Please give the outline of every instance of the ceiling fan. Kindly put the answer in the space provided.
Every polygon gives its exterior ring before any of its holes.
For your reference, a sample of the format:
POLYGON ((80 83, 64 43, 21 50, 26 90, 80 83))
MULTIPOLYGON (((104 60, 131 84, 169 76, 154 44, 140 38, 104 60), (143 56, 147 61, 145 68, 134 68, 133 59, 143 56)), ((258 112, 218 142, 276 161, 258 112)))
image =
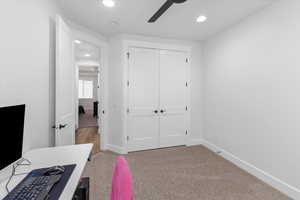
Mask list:
POLYGON ((153 23, 165 12, 174 4, 178 4, 183 3, 187 0, 167 0, 160 8, 148 21, 148 23, 153 23))

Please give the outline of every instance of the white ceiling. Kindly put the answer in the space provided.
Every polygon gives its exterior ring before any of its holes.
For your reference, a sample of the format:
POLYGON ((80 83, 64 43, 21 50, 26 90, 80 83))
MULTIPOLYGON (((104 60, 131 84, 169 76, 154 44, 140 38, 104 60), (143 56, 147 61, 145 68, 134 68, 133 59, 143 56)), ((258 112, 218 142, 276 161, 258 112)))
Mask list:
POLYGON ((147 21, 159 8, 166 0, 115 0, 117 5, 113 8, 108 8, 98 3, 98 0, 58 0, 66 16, 74 22, 107 36, 118 33, 137 34, 152 36, 166 37, 179 39, 202 40, 211 35, 229 26, 238 22, 253 13, 269 5, 276 0, 189 0, 182 4, 174 4, 155 24, 148 24, 147 21), (197 17, 203 14, 209 18, 205 23, 199 24, 195 22, 197 17))
POLYGON ((99 48, 91 44, 84 41, 81 41, 80 45, 75 43, 75 52, 76 60, 78 65, 91 66, 95 66, 99 65, 100 57, 100 52, 99 48), (88 57, 85 55, 87 54, 91 55, 88 57))

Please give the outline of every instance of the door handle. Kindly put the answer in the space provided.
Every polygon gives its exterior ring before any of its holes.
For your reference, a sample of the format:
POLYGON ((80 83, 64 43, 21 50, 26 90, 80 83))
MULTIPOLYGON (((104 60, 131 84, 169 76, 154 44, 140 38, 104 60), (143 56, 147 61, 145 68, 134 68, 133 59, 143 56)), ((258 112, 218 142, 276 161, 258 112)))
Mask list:
POLYGON ((60 124, 59 127, 59 129, 62 129, 66 127, 68 125, 66 124, 62 124, 64 125, 60 124))
POLYGON ((162 113, 167 112, 165 110, 161 109, 160 112, 162 113))
POLYGON ((158 110, 154 110, 154 113, 157 114, 158 112, 158 110))

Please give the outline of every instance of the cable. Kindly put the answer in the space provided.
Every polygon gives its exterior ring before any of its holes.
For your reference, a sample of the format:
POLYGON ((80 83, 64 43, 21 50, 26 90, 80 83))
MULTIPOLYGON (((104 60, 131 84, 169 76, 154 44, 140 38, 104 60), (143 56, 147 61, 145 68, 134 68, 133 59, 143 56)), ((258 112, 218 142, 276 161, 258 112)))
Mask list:
POLYGON ((11 180, 15 173, 16 166, 13 164, 12 168, 12 172, 5 186, 6 188, 7 193, 9 193, 10 192, 8 187, 11 180))
POLYGON ((10 191, 9 188, 9 184, 14 176, 16 176, 28 174, 29 173, 26 173, 16 174, 16 169, 20 166, 30 166, 31 164, 31 163, 28 159, 24 158, 22 158, 22 159, 18 161, 12 165, 12 172, 5 186, 7 193, 11 192, 10 191), (28 163, 23 163, 25 161, 28 163))
POLYGON ((25 158, 21 158, 16 164, 19 166, 28 166, 32 164, 31 161, 25 158), (28 162, 24 164, 23 162, 25 161, 28 162))

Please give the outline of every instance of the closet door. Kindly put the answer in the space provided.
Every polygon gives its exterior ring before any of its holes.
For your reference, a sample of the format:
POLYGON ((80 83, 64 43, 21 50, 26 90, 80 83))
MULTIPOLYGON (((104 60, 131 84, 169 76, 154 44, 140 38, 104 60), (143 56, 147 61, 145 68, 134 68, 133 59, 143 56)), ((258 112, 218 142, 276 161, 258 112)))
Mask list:
POLYGON ((130 55, 129 60, 129 92, 129 107, 127 128, 128 140, 128 151, 136 151, 150 149, 154 149, 159 147, 159 116, 158 112, 159 98, 159 51, 153 49, 131 48, 129 50, 130 55))
POLYGON ((184 145, 186 144, 187 116, 186 105, 187 107, 187 89, 186 85, 187 79, 187 56, 185 52, 173 51, 161 50, 160 53, 160 120, 160 147, 166 147, 184 145))

